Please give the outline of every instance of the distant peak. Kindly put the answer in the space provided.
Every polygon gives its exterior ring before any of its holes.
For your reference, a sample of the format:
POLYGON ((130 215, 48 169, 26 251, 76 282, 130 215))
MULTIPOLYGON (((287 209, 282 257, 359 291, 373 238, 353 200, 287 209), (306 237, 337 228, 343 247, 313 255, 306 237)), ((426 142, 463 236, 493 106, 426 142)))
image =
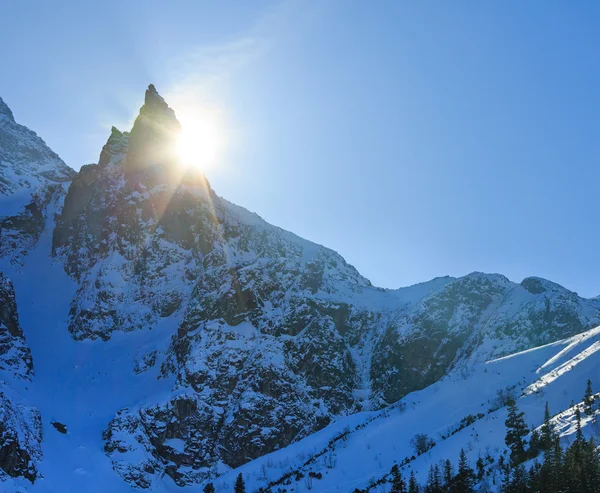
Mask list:
POLYGON ((0 96, 0 118, 5 117, 9 119, 10 121, 15 122, 14 117, 12 112, 8 106, 3 100, 0 96))
POLYGON ((112 126, 110 135, 100 154, 99 163, 101 165, 106 165, 111 161, 113 157, 121 153, 126 152, 128 142, 128 138, 127 134, 122 132, 114 126, 112 126))

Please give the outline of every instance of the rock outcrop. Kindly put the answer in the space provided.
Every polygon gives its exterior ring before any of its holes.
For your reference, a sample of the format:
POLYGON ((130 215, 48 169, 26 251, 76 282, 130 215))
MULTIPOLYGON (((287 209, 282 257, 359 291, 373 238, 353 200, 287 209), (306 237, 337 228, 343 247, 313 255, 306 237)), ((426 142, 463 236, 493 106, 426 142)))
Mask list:
POLYGON ((22 396, 19 391, 23 387, 22 383, 30 381, 33 375, 32 357, 19 323, 14 291, 11 281, 0 272, 0 481, 5 474, 11 477, 23 477, 34 482, 38 476, 36 464, 41 458, 41 442, 42 438, 40 413, 34 408, 25 404, 22 396))
POLYGON ((0 378, 7 379, 14 378, 30 380, 33 372, 33 365, 30 351, 26 344, 23 332, 19 324, 14 289, 11 282, 5 275, 0 272, 0 378))

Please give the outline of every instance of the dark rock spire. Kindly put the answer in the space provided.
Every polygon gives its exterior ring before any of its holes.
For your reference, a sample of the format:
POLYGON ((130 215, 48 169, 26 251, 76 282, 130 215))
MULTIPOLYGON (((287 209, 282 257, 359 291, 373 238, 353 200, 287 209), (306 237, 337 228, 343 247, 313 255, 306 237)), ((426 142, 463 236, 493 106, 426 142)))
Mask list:
POLYGON ((158 93, 155 87, 151 84, 146 91, 144 103, 129 135, 129 147, 126 170, 130 172, 134 172, 150 168, 163 167, 170 167, 176 160, 176 146, 178 137, 181 130, 181 126, 173 111, 158 93))

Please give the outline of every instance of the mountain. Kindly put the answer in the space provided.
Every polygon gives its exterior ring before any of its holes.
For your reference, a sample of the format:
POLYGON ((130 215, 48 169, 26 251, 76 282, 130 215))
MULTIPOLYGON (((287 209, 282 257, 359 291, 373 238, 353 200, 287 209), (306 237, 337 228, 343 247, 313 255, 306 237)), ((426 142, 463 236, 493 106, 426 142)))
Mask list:
MULTIPOLYGON (((0 467, 12 478, 5 483, 25 491, 128 491, 132 488, 172 491, 184 486, 194 492, 218 476, 232 484, 231 475, 246 470, 257 487, 267 487, 275 475, 301 469, 307 455, 348 425, 358 444, 377 426, 394 433, 404 426, 414 434, 420 416, 440 425, 429 433, 457 425, 465 414, 486 405, 498 385, 538 381, 538 356, 549 352, 539 346, 563 347, 600 324, 600 298, 586 299, 550 281, 532 277, 515 284, 502 275, 475 273, 459 278, 443 277, 410 287, 393 290, 374 287, 336 252, 298 237, 219 197, 201 173, 181 166, 175 152, 180 125, 174 112, 151 84, 130 133, 113 128, 97 162, 73 172, 32 132, 15 123, 9 108, 0 104, 0 142, 15 143, 1 150, 2 193, 0 254, 7 294, 0 302, 17 321, 14 288, 21 326, 7 319, 0 364, 29 384, 3 382, 7 395, 18 392, 20 418, 13 427, 22 444, 34 473, 12 467, 0 448, 0 467), (412 401, 431 396, 439 411, 400 413, 412 401), (441 404, 438 397, 461 389, 461 400, 441 404), (509 374, 490 382, 488 369, 509 374), (262 465, 271 472, 260 481, 257 474, 262 465), (284 465, 270 466, 273 456, 284 465), (513 371, 512 362, 526 362, 513 371)), ((350 459, 338 460, 340 468, 379 474, 398 457, 387 446, 378 452, 377 466, 355 467, 350 459)), ((354 476, 352 488, 365 486, 368 478, 354 476)), ((597 362, 594 351, 584 358, 597 362)), ((364 451, 351 449, 356 457, 364 451)))

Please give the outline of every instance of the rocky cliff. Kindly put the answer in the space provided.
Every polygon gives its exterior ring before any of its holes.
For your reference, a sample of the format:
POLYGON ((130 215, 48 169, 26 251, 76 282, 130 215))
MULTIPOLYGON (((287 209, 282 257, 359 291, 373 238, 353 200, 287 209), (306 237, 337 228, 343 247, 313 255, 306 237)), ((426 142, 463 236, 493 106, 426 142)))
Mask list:
POLYGON ((9 279, 0 272, 0 481, 7 477, 23 477, 34 483, 38 476, 36 464, 41 458, 41 419, 39 411, 27 404, 23 396, 24 387, 30 382, 33 376, 32 358, 19 323, 14 289, 9 279))

